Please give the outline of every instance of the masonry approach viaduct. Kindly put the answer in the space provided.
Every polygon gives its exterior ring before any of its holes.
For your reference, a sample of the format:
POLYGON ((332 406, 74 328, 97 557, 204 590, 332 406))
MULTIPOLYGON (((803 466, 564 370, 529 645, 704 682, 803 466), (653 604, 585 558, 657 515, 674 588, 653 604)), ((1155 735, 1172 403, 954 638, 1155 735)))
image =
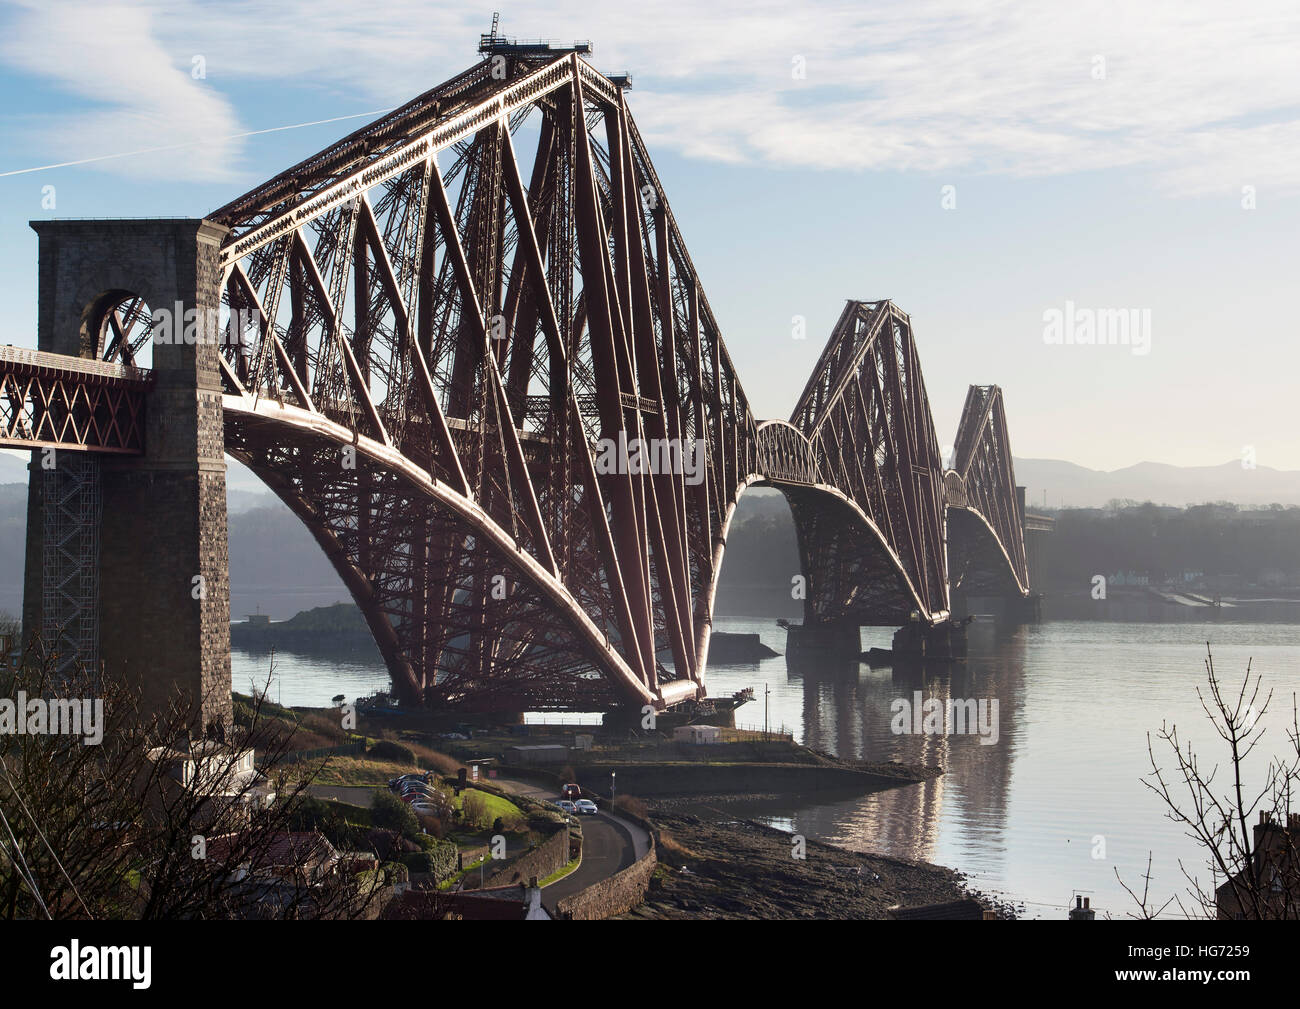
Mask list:
POLYGON ((576 53, 525 51, 487 59, 200 220, 39 221, 39 351, 0 347, 0 446, 32 448, 24 623, 65 661, 82 660, 131 677, 152 702, 177 685, 203 695, 209 722, 229 714, 229 602, 224 452, 248 466, 305 522, 365 615, 402 700, 483 710, 599 710, 621 705, 667 706, 703 696, 715 589, 736 502, 749 486, 775 486, 790 500, 807 582, 806 626, 910 625, 924 636, 947 632, 957 588, 1026 598, 1030 582, 1002 397, 997 386, 971 386, 948 468, 941 457, 909 318, 891 301, 848 301, 789 420, 755 420, 659 179, 625 103, 624 82, 601 75, 576 53), (598 451, 621 438, 703 446, 702 467, 598 467, 598 451))

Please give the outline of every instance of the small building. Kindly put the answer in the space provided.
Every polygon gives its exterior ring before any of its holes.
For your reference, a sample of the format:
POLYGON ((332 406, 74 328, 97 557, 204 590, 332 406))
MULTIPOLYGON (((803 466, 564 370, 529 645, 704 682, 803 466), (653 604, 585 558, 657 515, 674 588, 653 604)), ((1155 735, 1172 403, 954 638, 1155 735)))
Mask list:
POLYGON ((527 765, 544 764, 564 764, 570 760, 570 747, 562 744, 537 744, 535 745, 520 745, 507 747, 505 751, 506 763, 527 765))
POLYGON ((1262 919, 1267 920, 1293 920, 1300 916, 1300 814, 1290 813, 1284 826, 1280 818, 1261 809, 1258 823, 1253 826, 1253 874, 1242 870, 1216 888, 1216 910, 1218 920, 1262 919))
POLYGON ((255 751, 231 746, 215 740, 194 740, 150 749, 146 755, 162 771, 153 778, 162 787, 147 797, 152 811, 162 814, 185 793, 207 797, 208 801, 199 812, 199 818, 215 823, 231 816, 245 822, 258 811, 268 809, 274 804, 277 793, 275 783, 255 767, 255 751))
POLYGON ((261 838, 252 838, 244 834, 227 834, 214 837, 207 842, 207 858, 227 867, 236 881, 250 878, 294 880, 302 884, 314 884, 335 873, 341 859, 337 850, 317 829, 307 831, 278 831, 261 838))
POLYGON ((707 745, 718 744, 722 742, 720 727, 713 725, 692 724, 675 727, 674 732, 674 741, 700 745, 707 745))

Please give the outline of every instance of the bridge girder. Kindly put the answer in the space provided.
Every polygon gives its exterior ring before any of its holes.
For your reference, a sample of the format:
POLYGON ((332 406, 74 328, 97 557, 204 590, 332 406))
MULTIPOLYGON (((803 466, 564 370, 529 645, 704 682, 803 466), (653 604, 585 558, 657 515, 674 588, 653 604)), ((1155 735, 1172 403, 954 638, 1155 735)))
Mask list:
MULTIPOLYGON (((618 86, 571 53, 557 58, 521 55, 477 65, 213 213, 229 231, 218 253, 226 321, 218 359, 228 452, 251 467, 309 527, 364 612, 399 693, 408 700, 477 708, 590 710, 615 703, 663 706, 703 695, 717 576, 739 495, 755 483, 776 486, 791 500, 809 582, 810 619, 866 623, 943 622, 950 605, 944 519, 956 496, 984 521, 1012 566, 1024 564, 1000 392, 988 398, 958 473, 944 474, 910 321, 892 302, 848 302, 789 422, 755 422, 665 194, 618 86), (700 445, 699 454, 637 466, 629 449, 644 446, 700 445)), ((127 394, 130 409, 146 400, 148 373, 97 374, 122 365, 65 358, 85 383, 127 394)), ((52 411, 27 397, 0 443, 39 445, 27 432, 50 427, 52 411)), ((32 369, 0 358, 5 391, 32 369)), ((121 337, 105 352, 133 361, 134 344, 121 337)))
POLYGON ((949 577, 954 587, 975 592, 1027 595, 1031 589, 1024 543, 1024 510, 1015 479, 1002 390, 997 385, 970 386, 968 390, 954 444, 953 469, 945 473, 945 489, 949 510, 949 556, 953 559, 949 577))
POLYGON ((137 455, 143 451, 145 398, 152 381, 151 372, 108 362, 83 361, 68 356, 3 345, 0 349, 0 447, 54 449, 116 454, 137 455))
MULTIPOLYGON (((554 60, 513 58, 499 81, 489 60, 213 214, 233 230, 223 249, 224 295, 232 317, 221 363, 227 401, 246 413, 268 400, 335 425, 426 472, 429 482, 490 523, 495 536, 528 559, 528 584, 565 588, 568 623, 593 622, 603 646, 588 656, 592 670, 611 677, 621 697, 664 704, 699 695, 710 624, 715 540, 754 461, 756 426, 647 152, 616 86, 572 54, 554 60), (697 470, 680 463, 641 473, 635 446, 681 447, 702 442, 697 470), (524 140, 530 154, 521 166, 515 146, 524 140)), ((396 603, 355 590, 399 687, 434 699, 456 673, 441 660, 465 625, 452 586, 469 563, 467 541, 452 536, 440 546, 414 548, 421 560, 384 581, 396 603), (428 628, 417 648, 408 626, 413 619, 428 628)), ((478 655, 500 655, 499 627, 518 624, 518 599, 480 595, 478 655)), ((404 514, 414 506, 377 480, 355 519, 404 514)), ((310 474, 293 472, 295 486, 310 483, 310 474)))
MULTIPOLYGON (((918 618, 930 624, 948 619, 949 603, 944 544, 944 499, 940 453, 909 318, 891 302, 848 301, 789 421, 806 438, 817 462, 821 482, 839 489, 859 510, 885 558, 880 570, 892 570, 899 590, 911 599, 918 618)), ((823 621, 855 619, 864 624, 897 622, 899 593, 889 594, 887 604, 878 593, 860 593, 846 597, 815 615, 823 621)), ((835 527, 815 530, 806 520, 800 534, 806 572, 814 569, 817 556, 847 557, 835 527)), ((865 565, 867 556, 860 547, 853 551, 865 565)), ((809 502, 803 502, 796 513, 808 514, 809 502)))

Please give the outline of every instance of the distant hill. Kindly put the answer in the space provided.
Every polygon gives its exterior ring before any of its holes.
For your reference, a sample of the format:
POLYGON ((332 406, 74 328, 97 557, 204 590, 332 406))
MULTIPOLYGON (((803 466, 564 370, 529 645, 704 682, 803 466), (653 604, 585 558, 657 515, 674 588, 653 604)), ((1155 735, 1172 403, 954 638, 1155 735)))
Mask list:
MULTIPOLYGON (((232 615, 236 621, 253 612, 281 620, 308 608, 349 600, 349 594, 315 540, 298 519, 246 469, 234 463, 228 473, 232 615)), ((1300 472, 1261 467, 1248 471, 1235 461, 1218 466, 1179 467, 1148 462, 1106 473, 1059 460, 1015 459, 1016 479, 1026 486, 1029 505, 1041 507, 1045 487, 1049 507, 1101 508, 1114 499, 1179 506, 1224 501, 1246 506, 1277 504, 1300 506, 1300 472)), ((791 578, 799 569, 797 542, 784 498, 775 491, 755 490, 744 494, 731 528, 726 556, 719 579, 718 613, 797 614, 800 604, 791 599, 791 578)), ((0 582, 0 610, 16 614, 20 608, 25 545, 27 456, 0 451, 0 570, 11 575, 0 582)))
POLYGON ((1045 489, 1048 507, 1102 507, 1114 499, 1178 506, 1224 501, 1242 505, 1300 505, 1300 471, 1285 471, 1263 466, 1247 470, 1236 460, 1216 466, 1184 467, 1148 462, 1108 472, 1090 469, 1060 460, 1016 459, 1014 463, 1017 482, 1027 487, 1027 504, 1042 508, 1045 489))
POLYGON ((335 653, 341 651, 354 651, 370 654, 377 652, 374 639, 359 608, 353 602, 341 602, 336 604, 303 611, 287 620, 272 623, 257 617, 231 625, 231 645, 253 651, 266 651, 273 647, 303 652, 335 653))
MULTIPOLYGON (((229 512, 238 513, 273 504, 273 495, 248 469, 228 459, 227 484, 227 503, 229 512)), ((0 485, 26 484, 28 479, 29 453, 12 450, 0 450, 0 485)))
MULTIPOLYGON (((1300 505, 1300 471, 1280 470, 1265 466, 1245 470, 1238 459, 1214 466, 1182 467, 1148 461, 1113 471, 1093 470, 1064 460, 1016 458, 1014 462, 1017 481, 1027 487, 1027 502, 1041 508, 1045 489, 1048 507, 1102 507, 1114 499, 1179 506, 1225 501, 1243 505, 1300 505)), ((228 509, 234 514, 277 505, 273 494, 245 467, 228 459, 228 509)), ((27 482, 27 455, 0 450, 0 484, 27 482)), ((769 514, 780 505, 749 493, 747 507, 752 515, 769 514)))

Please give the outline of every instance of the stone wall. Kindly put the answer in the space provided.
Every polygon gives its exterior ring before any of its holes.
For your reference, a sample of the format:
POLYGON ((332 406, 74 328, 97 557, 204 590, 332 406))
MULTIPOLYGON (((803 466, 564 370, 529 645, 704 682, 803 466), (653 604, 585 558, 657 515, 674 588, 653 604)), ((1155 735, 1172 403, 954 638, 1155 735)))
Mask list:
POLYGON ((651 849, 633 865, 558 902, 556 909, 557 918, 572 920, 602 920, 631 910, 642 902, 657 864, 656 851, 652 843, 651 849))
POLYGON ((561 827, 555 833, 532 849, 512 859, 496 863, 489 861, 486 873, 486 885, 499 886, 517 883, 527 884, 531 878, 543 879, 567 865, 570 854, 569 831, 567 827, 561 827))

